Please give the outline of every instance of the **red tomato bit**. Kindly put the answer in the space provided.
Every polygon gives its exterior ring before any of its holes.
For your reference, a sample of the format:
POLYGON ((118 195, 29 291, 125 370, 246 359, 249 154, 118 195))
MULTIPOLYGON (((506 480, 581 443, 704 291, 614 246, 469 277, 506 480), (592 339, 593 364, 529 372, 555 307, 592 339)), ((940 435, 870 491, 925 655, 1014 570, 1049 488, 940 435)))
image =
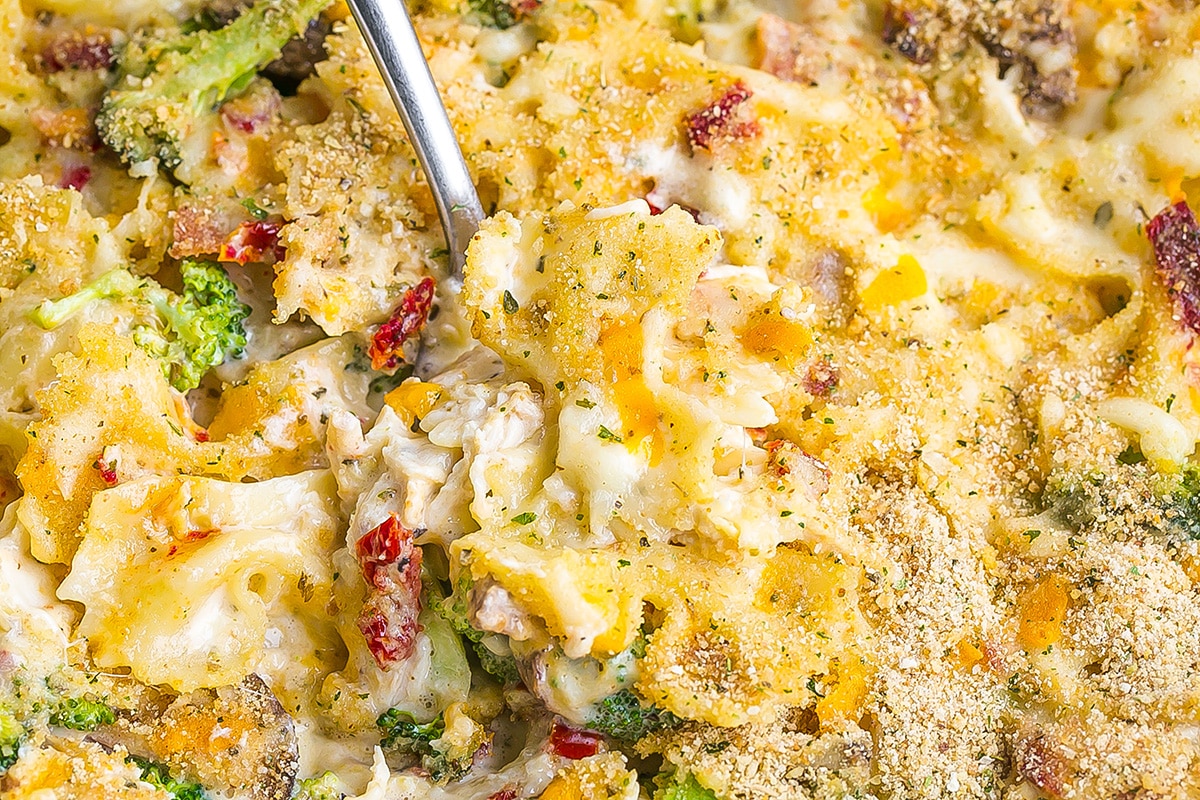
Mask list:
POLYGON ((408 659, 414 652, 417 634, 421 629, 417 621, 418 607, 383 593, 374 593, 368 598, 358 619, 358 625, 376 662, 381 669, 385 669, 391 665, 408 659))
POLYGON ((97 460, 94 465, 97 469, 102 479, 107 486, 112 487, 117 485, 119 479, 117 474, 115 461, 106 460, 102 454, 97 460))
POLYGON ((752 92, 739 80, 728 88, 723 95, 704 108, 686 116, 686 122, 688 139, 693 148, 711 150, 715 144, 723 140, 729 141, 753 136, 759 133, 760 128, 756 120, 744 118, 741 113, 742 107, 752 96, 752 92))
POLYGON ((556 720, 552 729, 549 740, 550 750, 555 754, 566 758, 575 760, 593 756, 599 751, 602 740, 601 734, 595 732, 573 728, 556 720))
POLYGON ((286 249, 279 244, 279 236, 282 226, 281 222, 271 221, 242 222, 229 236, 219 249, 218 260, 224 262, 231 262, 243 265, 249 262, 261 262, 269 252, 276 261, 282 261, 286 254, 286 249))
POLYGON ((92 170, 87 165, 76 165, 72 166, 64 167, 62 174, 57 184, 59 188, 81 191, 88 183, 91 179, 92 175, 92 170))
POLYGON ((1200 333, 1200 226, 1186 201, 1180 201, 1159 212, 1147 226, 1147 234, 1153 248, 1158 273, 1175 302, 1177 319, 1194 333, 1200 333))
POLYGON ((414 543, 414 532, 404 527, 394 515, 358 539, 355 550, 370 593, 358 620, 358 625, 376 662, 382 668, 406 659, 413 653, 416 634, 421 630, 417 618, 420 610, 421 570, 422 551, 414 543))
POLYGON ((378 370, 394 370, 404 362, 403 345, 423 328, 427 321, 434 295, 434 280, 430 277, 425 277, 418 284, 406 290, 399 305, 388 320, 381 325, 373 337, 369 350, 373 369, 378 370))

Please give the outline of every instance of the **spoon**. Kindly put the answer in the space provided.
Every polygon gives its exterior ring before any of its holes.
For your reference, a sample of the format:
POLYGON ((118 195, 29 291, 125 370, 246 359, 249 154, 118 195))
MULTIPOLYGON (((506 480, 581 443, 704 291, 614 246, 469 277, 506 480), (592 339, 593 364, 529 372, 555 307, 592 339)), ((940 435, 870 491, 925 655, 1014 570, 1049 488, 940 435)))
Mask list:
POLYGON ((437 88, 425 58, 403 0, 350 0, 349 5, 398 111, 432 191, 449 250, 451 280, 461 284, 467 246, 484 216, 480 201, 437 88))

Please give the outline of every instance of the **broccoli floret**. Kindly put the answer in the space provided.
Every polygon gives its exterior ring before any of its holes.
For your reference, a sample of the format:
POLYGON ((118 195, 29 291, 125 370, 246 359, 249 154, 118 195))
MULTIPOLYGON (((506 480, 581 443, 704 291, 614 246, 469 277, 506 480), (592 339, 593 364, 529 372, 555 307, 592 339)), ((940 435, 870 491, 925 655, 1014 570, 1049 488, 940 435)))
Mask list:
POLYGON ((25 729, 17 720, 11 711, 0 708, 0 776, 6 773, 9 768, 17 761, 20 747, 26 735, 25 729))
POLYGON ((1107 473, 1084 476, 1060 475, 1053 476, 1042 496, 1043 507, 1060 523, 1073 530, 1086 533, 1116 530, 1125 532, 1140 531, 1146 534, 1164 536, 1170 541, 1200 540, 1200 465, 1186 464, 1178 472, 1164 473, 1153 470, 1144 462, 1134 464, 1124 463, 1113 466, 1107 473))
POLYGON ((412 715, 393 707, 378 718, 377 725, 385 732, 380 746, 399 752, 419 756, 421 765, 434 781, 441 783, 457 780, 465 776, 470 769, 476 752, 486 740, 486 735, 480 726, 472 724, 468 735, 462 737, 447 735, 444 713, 428 723, 418 723, 412 715))
POLYGON ((80 731, 93 731, 103 725, 110 725, 114 723, 116 718, 112 709, 105 703, 81 697, 63 699, 50 715, 50 724, 80 731))
POLYGON ((699 784, 693 775, 689 774, 681 778, 680 773, 658 778, 659 786, 653 796, 653 800, 718 800, 717 796, 710 790, 699 784))
POLYGON ((165 376, 175 388, 184 391, 195 388, 209 369, 243 353, 247 339, 243 323, 251 310, 238 299, 236 288, 223 269, 217 263, 185 260, 180 267, 184 294, 176 295, 149 278, 137 278, 124 269, 112 270, 74 294, 55 301, 45 301, 31 313, 32 319, 44 329, 53 329, 92 302, 104 299, 121 299, 133 303, 138 310, 133 332, 134 343, 161 362, 165 376))
MULTIPOLYGON (((494 652, 484 641, 475 641, 468 638, 471 642, 472 648, 483 670, 494 677, 505 683, 514 683, 520 679, 515 659, 510 655, 506 655, 494 652)), ((487 634, 480 634, 481 639, 487 634)))
POLYGON ((130 759, 141 768, 141 779, 146 782, 170 794, 177 800, 208 800, 208 796, 200 785, 195 783, 177 780, 172 777, 167 767, 161 764, 137 757, 133 755, 130 759))
POLYGON ((517 3, 501 0, 469 0, 469 7, 475 20, 485 26, 504 30, 513 26, 519 21, 520 15, 517 3))
POLYGON ((444 721, 441 715, 427 723, 418 723, 411 714, 392 707, 377 719, 377 726, 384 730, 385 734, 380 743, 383 747, 419 753, 419 748, 440 737, 444 731, 444 721))
POLYGON ((292 800, 341 800, 344 796, 339 787, 338 781, 334 773, 328 771, 317 777, 305 779, 298 781, 297 791, 292 800))
POLYGON ((454 592, 444 599, 430 597, 430 605, 438 614, 449 622, 455 632, 470 642, 482 668, 489 674, 506 683, 516 682, 519 678, 516 662, 511 656, 498 653, 491 649, 483 640, 488 634, 473 627, 468 620, 467 603, 471 582, 469 575, 464 574, 459 580, 454 592))
POLYGON ((629 742, 636 741, 651 732, 676 725, 680 722, 679 718, 670 712, 656 707, 643 705, 633 693, 628 690, 622 690, 605 698, 598 705, 587 723, 589 728, 606 734, 616 739, 629 742))
POLYGON ((1167 498, 1164 513, 1169 522, 1169 526, 1177 536, 1190 540, 1200 540, 1200 467, 1188 464, 1179 473, 1176 483, 1167 498))
POLYGON ((95 123, 102 139, 128 164, 155 160, 167 170, 179 165, 181 144, 200 117, 229 96, 245 88, 260 68, 277 58, 287 41, 304 31, 310 22, 331 0, 259 0, 229 24, 217 30, 196 29, 167 36, 138 38, 125 49, 117 61, 115 86, 104 97, 95 123))

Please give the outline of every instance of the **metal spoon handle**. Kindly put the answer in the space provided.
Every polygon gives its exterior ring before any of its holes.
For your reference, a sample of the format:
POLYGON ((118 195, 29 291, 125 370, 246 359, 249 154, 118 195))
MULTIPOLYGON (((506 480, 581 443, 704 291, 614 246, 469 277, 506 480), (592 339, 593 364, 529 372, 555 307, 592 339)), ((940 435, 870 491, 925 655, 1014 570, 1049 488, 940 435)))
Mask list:
POLYGON ((455 134, 415 32, 403 0, 351 0, 349 5, 395 104, 432 190, 450 253, 451 277, 461 281, 467 246, 484 216, 477 192, 473 184, 455 134))

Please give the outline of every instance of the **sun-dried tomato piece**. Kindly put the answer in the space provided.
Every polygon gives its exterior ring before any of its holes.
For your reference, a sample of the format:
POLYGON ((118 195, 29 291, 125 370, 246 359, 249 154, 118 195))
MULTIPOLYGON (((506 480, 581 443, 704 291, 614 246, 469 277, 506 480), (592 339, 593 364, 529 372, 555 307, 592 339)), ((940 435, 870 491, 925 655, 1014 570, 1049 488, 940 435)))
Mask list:
POLYGON ((488 796, 487 800, 515 800, 518 796, 518 789, 511 786, 505 786, 505 787, 495 792, 488 796))
POLYGON ((358 625, 378 665, 383 668, 411 656, 420 627, 417 618, 420 610, 421 568, 422 553, 414 541, 414 532, 403 526, 395 516, 389 516, 385 521, 364 535, 357 541, 355 549, 362 571, 371 591, 358 620, 358 625))
POLYGON ((386 589, 385 577, 379 574, 380 570, 401 560, 416 558, 419 566, 419 552, 413 543, 414 533, 399 522, 395 516, 389 516, 385 521, 361 537, 356 544, 356 553, 364 575, 368 583, 379 589, 386 589))
POLYGON ((85 71, 107 69, 113 66, 115 59, 111 38, 107 32, 90 30, 88 31, 68 31, 56 37, 46 45, 38 59, 42 70, 47 73, 53 73, 69 70, 85 71))
POLYGON ((391 665, 408 659, 414 653, 417 633, 422 629, 417 620, 419 609, 414 603, 407 603, 402 599, 386 593, 378 592, 372 594, 366 601, 358 619, 358 626, 366 641, 370 652, 381 669, 386 669, 391 665))
POLYGON ((739 80, 732 85, 717 99, 704 108, 690 114, 686 118, 687 135, 691 147, 709 150, 720 141, 731 141, 759 134, 760 128, 756 120, 745 118, 742 108, 754 93, 739 80))
POLYGON ((57 184, 59 188, 81 191, 88 183, 91 180, 92 172, 91 168, 85 165, 77 165, 64 168, 62 174, 57 184))
POLYGON ((101 478, 107 486, 112 487, 117 485, 119 479, 118 477, 115 460, 107 458, 103 453, 96 461, 94 465, 98 471, 101 478))
POLYGON ((556 720, 551 731, 549 742, 550 750, 557 755, 570 759, 577 760, 595 755, 599 751, 602 740, 601 734, 595 732, 573 728, 556 720))
POLYGON ((1147 226, 1147 234, 1153 248, 1158 273, 1175 302, 1177 318, 1193 333, 1200 333, 1200 227, 1187 201, 1180 201, 1159 212, 1147 226))
POLYGON ((282 226, 281 222, 266 220, 241 223, 228 237, 218 252, 218 261, 231 262, 243 265, 249 262, 261 262, 269 252, 276 261, 282 261, 286 254, 285 248, 279 244, 279 236, 282 226))
POLYGON ((404 362, 403 345, 423 328, 427 321, 434 296, 434 280, 430 277, 425 277, 420 282, 406 290, 399 305, 388 320, 381 325, 373 337, 369 350, 373 369, 378 370, 394 370, 404 362))

